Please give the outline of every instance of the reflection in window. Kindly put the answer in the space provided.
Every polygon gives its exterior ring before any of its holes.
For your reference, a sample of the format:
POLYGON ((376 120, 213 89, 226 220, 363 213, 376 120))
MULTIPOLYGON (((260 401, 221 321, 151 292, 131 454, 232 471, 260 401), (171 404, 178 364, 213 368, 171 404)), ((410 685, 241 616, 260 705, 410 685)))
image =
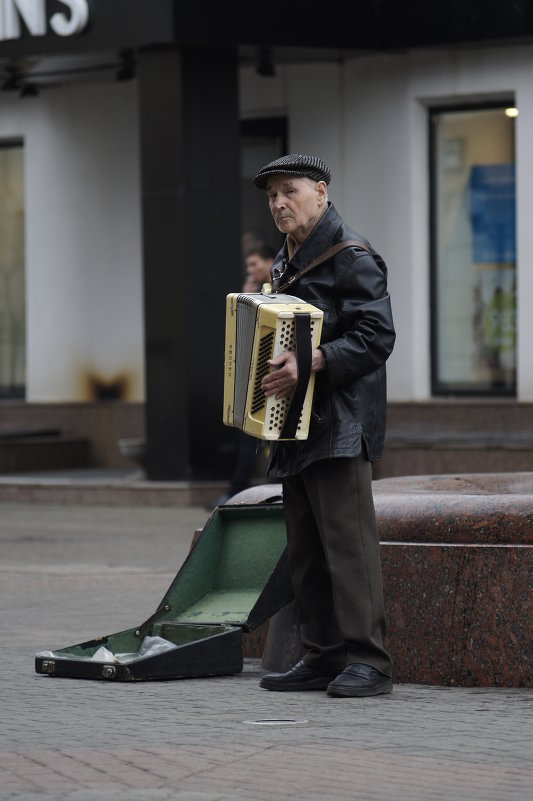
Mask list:
POLYGON ((24 256, 24 201, 23 148, 21 144, 0 144, 0 397, 20 397, 24 395, 25 375, 25 281, 24 256))
POLYGON ((456 111, 433 111, 432 116, 432 163, 433 237, 432 248, 433 390, 435 394, 514 394, 516 386, 516 269, 514 120, 501 108, 456 111))

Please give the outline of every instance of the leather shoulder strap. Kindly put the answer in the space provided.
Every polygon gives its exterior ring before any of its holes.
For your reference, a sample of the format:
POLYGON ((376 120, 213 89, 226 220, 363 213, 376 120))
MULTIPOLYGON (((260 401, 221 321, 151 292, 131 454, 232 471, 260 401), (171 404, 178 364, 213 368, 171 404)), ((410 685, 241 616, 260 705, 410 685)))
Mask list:
POLYGON ((280 439, 295 439, 306 395, 311 374, 312 356, 311 318, 309 313, 297 313, 294 315, 296 354, 298 369, 298 380, 289 404, 280 435, 280 439))
POLYGON ((272 292, 277 293, 285 292, 293 283, 320 264, 335 256, 339 251, 352 247, 357 247, 362 249, 372 256, 370 248, 364 243, 358 240, 342 240, 325 251, 304 268, 283 284, 280 279, 274 279, 272 286, 272 292))

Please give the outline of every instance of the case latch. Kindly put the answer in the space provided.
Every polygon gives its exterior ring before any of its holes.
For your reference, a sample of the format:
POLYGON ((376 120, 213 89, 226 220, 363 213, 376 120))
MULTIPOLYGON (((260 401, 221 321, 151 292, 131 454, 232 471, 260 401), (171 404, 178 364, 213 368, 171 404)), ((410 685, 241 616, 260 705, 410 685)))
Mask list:
POLYGON ((104 665, 102 669, 102 677, 106 679, 114 679, 116 675, 116 669, 114 666, 110 665, 104 665))

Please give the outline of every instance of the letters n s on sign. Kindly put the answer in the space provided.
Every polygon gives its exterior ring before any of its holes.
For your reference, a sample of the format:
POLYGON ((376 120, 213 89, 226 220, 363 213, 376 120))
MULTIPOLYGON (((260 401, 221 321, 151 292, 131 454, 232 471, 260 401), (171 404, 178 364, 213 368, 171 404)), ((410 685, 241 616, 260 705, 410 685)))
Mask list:
MULTIPOLYGON (((21 22, 23 22, 30 36, 45 36, 47 32, 47 15, 46 0, 0 0, 0 41, 16 39, 20 38, 22 34, 21 22)), ((89 18, 89 9, 87 0, 57 0, 66 7, 64 12, 56 12, 50 16, 48 23, 52 31, 59 36, 71 36, 81 33, 86 26, 89 18)))

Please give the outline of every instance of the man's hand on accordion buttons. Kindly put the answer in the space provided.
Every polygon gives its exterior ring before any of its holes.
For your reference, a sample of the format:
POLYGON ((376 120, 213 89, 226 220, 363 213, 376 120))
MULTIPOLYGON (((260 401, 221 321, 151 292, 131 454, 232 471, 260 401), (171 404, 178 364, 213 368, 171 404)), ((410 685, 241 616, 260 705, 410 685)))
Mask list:
POLYGON ((297 384, 298 376, 298 366, 295 352, 288 351, 267 362, 273 370, 262 379, 261 387, 266 397, 274 396, 278 399, 285 397, 291 394, 297 384))
MULTIPOLYGON (((293 351, 287 351, 276 358, 267 361, 273 370, 263 378, 261 387, 266 397, 274 396, 278 399, 290 395, 297 383, 298 379, 298 367, 296 355, 293 351)), ((326 364, 323 352, 319 349, 312 349, 312 359, 311 370, 313 373, 326 369, 326 364)))

